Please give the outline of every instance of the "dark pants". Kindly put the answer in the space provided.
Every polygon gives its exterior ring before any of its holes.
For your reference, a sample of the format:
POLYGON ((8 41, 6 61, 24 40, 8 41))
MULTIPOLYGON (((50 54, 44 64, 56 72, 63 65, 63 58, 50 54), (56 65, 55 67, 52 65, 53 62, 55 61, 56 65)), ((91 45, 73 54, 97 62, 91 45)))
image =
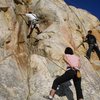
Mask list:
POLYGON ((31 28, 29 34, 30 36, 31 34, 32 33, 34 28, 37 29, 39 35, 40 33, 40 31, 36 24, 38 24, 29 20, 28 23, 28 27, 30 27, 31 28))
POLYGON ((72 69, 71 69, 67 71, 62 75, 54 80, 52 87, 52 89, 56 90, 59 84, 60 86, 61 84, 70 80, 73 79, 74 84, 76 91, 77 96, 77 100, 80 100, 78 99, 83 98, 83 96, 81 86, 81 76, 79 79, 77 76, 77 71, 76 71, 72 69))
POLYGON ((95 50, 97 54, 97 55, 99 58, 100 61, 100 51, 98 46, 94 44, 90 44, 89 47, 88 51, 87 49, 86 57, 89 59, 90 59, 91 53, 94 49, 95 50))

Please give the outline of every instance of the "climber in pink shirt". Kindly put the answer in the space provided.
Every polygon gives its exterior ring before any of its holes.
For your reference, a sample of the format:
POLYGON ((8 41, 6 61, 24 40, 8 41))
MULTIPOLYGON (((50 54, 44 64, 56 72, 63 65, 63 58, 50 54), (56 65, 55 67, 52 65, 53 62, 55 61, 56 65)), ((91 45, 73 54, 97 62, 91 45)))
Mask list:
POLYGON ((66 60, 66 64, 67 62, 69 66, 75 69, 78 69, 79 71, 80 67, 80 61, 79 57, 75 55, 65 54, 64 57, 65 62, 66 60))
POLYGON ((77 56, 73 54, 73 50, 69 47, 68 46, 65 50, 64 59, 67 64, 68 65, 66 70, 64 74, 56 78, 53 83, 52 88, 49 94, 50 95, 45 97, 48 98, 46 99, 53 100, 55 94, 58 86, 61 85, 61 84, 66 82, 72 79, 73 79, 74 85, 76 90, 77 100, 83 100, 83 95, 81 87, 81 82, 80 67, 80 58, 77 56))

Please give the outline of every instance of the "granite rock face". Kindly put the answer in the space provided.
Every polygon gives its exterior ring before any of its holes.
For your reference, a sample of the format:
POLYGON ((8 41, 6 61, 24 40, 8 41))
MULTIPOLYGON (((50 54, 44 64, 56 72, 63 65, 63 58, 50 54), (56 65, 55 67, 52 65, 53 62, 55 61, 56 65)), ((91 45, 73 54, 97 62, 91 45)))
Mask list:
MULTIPOLYGON (((68 46, 72 47, 75 51, 76 54, 80 56, 81 60, 82 83, 82 87, 84 96, 84 100, 100 100, 100 62, 95 52, 91 56, 91 60, 89 61, 84 57, 88 48, 88 46, 86 43, 84 44, 85 48, 82 46, 75 50, 75 48, 81 44, 83 36, 86 36, 88 30, 91 29, 96 37, 100 48, 100 24, 99 20, 88 12, 84 10, 76 8, 67 4, 62 0, 0 0, 0 56, 0 100, 46 100, 42 96, 48 95, 53 81, 56 77, 56 75, 60 75, 65 72, 59 67, 66 69, 66 65, 63 59, 64 49, 68 46), (33 11, 31 12, 36 13, 40 20, 39 27, 42 32, 41 34, 37 34, 37 30, 34 29, 30 39, 27 39, 28 29, 27 24, 27 17, 18 15, 20 13, 25 13, 29 11, 33 11)), ((55 100, 76 100, 76 96, 74 86, 72 81, 66 83, 61 85, 54 99, 55 100)))

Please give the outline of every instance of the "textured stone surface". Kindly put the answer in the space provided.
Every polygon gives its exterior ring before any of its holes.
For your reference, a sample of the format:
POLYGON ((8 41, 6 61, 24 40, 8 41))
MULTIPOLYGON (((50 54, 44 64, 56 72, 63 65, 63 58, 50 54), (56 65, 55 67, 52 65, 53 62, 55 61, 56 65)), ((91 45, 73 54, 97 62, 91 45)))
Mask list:
POLYGON ((4 49, 2 50, 1 48, 0 53, 0 58, 1 56, 0 63, 0 100, 24 100, 26 99, 28 94, 27 92, 28 90, 27 83, 24 79, 22 75, 20 70, 19 69, 20 65, 19 67, 14 59, 13 61, 12 55, 14 55, 10 53, 5 51, 4 49))
MULTIPOLYGON (((62 57, 64 53, 64 49, 68 46, 72 47, 74 49, 79 46, 82 41, 82 36, 86 35, 88 30, 91 29, 96 37, 100 47, 100 22, 96 17, 81 9, 78 9, 72 6, 67 5, 63 0, 0 0, 0 56, 0 100, 46 100, 42 97, 48 94, 52 85, 53 80, 55 79, 56 75, 60 75, 65 72, 59 67, 66 69, 66 65, 62 57), (30 39, 26 39, 28 32, 28 28, 26 24, 27 20, 25 16, 22 17, 17 14, 20 13, 25 13, 31 11, 38 15, 40 19, 40 30, 43 32, 37 36, 37 32, 35 28, 30 39)), ((96 53, 92 53, 90 62, 84 57, 86 52, 88 48, 87 44, 85 44, 85 49, 82 45, 74 52, 81 57, 81 61, 82 83, 82 87, 84 96, 84 100, 100 100, 100 62, 97 57, 96 53)), ((76 100, 76 96, 74 86, 72 81, 61 85, 59 90, 57 92, 58 95, 55 96, 54 100, 76 100)))

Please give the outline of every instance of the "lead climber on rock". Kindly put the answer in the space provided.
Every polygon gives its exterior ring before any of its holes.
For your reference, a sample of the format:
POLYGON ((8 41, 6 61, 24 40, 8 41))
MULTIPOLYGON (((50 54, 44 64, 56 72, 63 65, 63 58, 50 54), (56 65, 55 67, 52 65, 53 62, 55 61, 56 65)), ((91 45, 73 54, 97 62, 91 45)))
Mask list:
POLYGON ((31 35, 34 28, 37 29, 38 32, 36 33, 40 34, 41 32, 39 29, 39 23, 38 25, 39 21, 37 15, 32 13, 33 12, 28 12, 30 13, 22 14, 18 14, 20 15, 24 15, 28 17, 28 23, 29 31, 27 37, 28 38, 30 38, 30 34, 31 35))
POLYGON ((49 96, 45 96, 43 97, 50 100, 54 100, 53 99, 56 93, 57 87, 63 83, 64 83, 72 79, 73 79, 74 84, 76 91, 77 96, 77 100, 83 100, 83 95, 81 87, 81 82, 80 67, 80 58, 77 56, 73 54, 73 50, 69 47, 68 46, 65 50, 64 59, 65 61, 68 65, 66 70, 64 74, 56 78, 53 83, 52 88, 49 94, 49 96))
POLYGON ((87 35, 84 39, 84 42, 87 42, 89 46, 89 47, 86 54, 86 58, 89 59, 90 59, 91 53, 91 52, 95 50, 97 54, 97 55, 99 58, 100 61, 100 52, 99 48, 97 44, 96 37, 93 35, 91 30, 89 30, 87 35))

